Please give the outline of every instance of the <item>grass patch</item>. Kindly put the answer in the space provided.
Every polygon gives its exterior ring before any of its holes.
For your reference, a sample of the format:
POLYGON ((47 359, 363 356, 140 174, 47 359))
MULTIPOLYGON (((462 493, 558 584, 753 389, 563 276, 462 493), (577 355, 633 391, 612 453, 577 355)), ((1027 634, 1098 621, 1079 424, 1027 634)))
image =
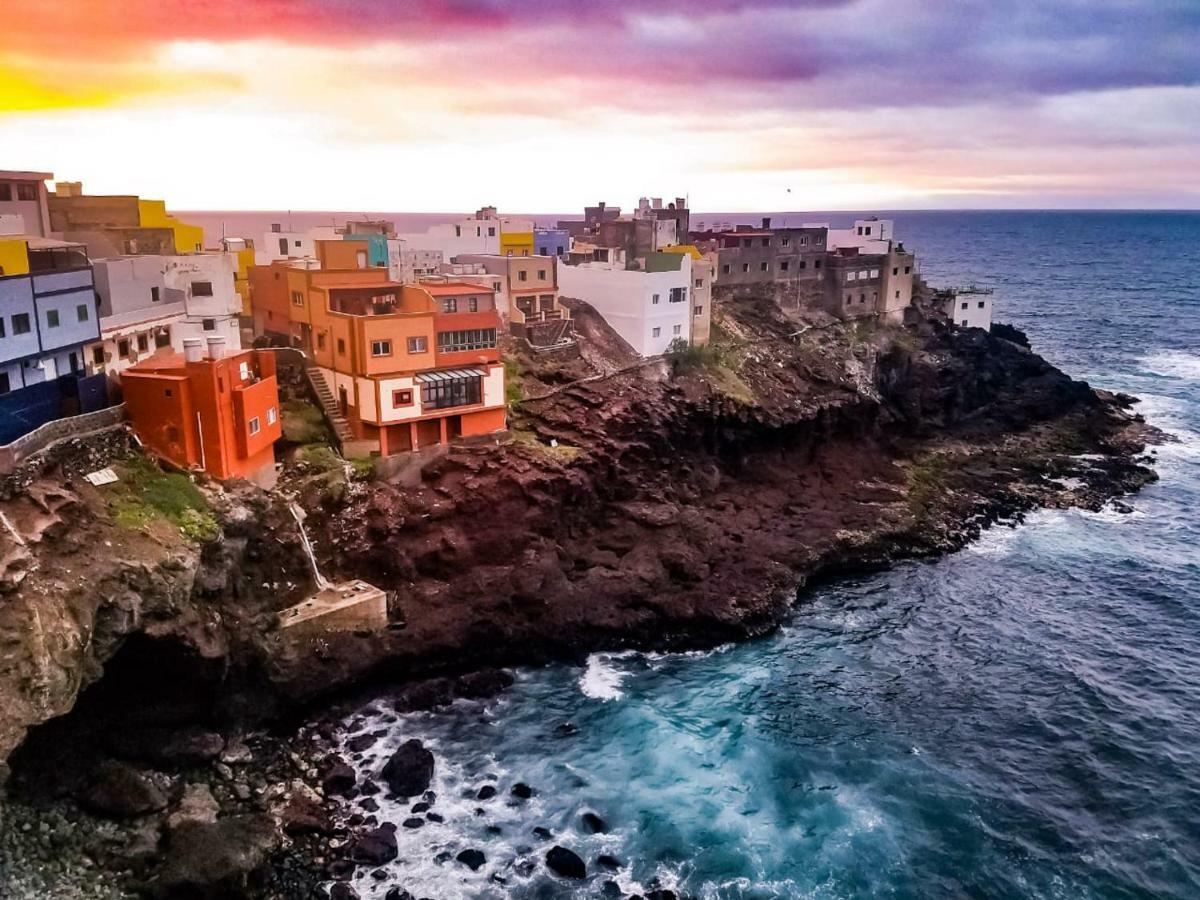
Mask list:
POLYGON ((914 517, 919 521, 926 518, 935 498, 946 490, 950 469, 948 460, 944 456, 930 454, 915 460, 909 468, 907 478, 909 507, 914 517))
POLYGON ((305 400, 288 400, 281 405, 281 422, 283 439, 293 443, 306 444, 329 441, 329 432, 321 410, 316 406, 305 400))
POLYGON ((368 481, 373 480, 375 473, 375 462, 373 458, 369 457, 357 457, 349 460, 352 478, 356 481, 368 481))
POLYGON ((754 405, 757 401, 757 396, 745 381, 733 370, 724 366, 716 366, 706 371, 706 377, 715 391, 729 398, 746 405, 754 405))
POLYGON ((722 365, 724 355, 721 348, 716 344, 711 342, 703 345, 692 344, 678 337, 670 345, 665 355, 675 372, 685 372, 710 369, 722 365))
POLYGON ((505 380, 505 388, 506 402, 510 407, 524 400, 524 392, 521 385, 522 372, 519 364, 515 358, 505 357, 503 361, 505 380))
POLYGON ((175 472, 164 472, 148 459, 137 458, 116 465, 120 479, 108 502, 109 511, 118 526, 134 530, 143 530, 158 520, 165 520, 178 528, 185 538, 198 542, 213 540, 220 535, 220 527, 203 494, 186 474, 175 472))
POLYGON ((510 437, 513 442, 527 446, 548 457, 565 463, 570 462, 582 455, 584 451, 578 447, 562 443, 553 446, 544 442, 533 432, 519 429, 510 429, 510 437))

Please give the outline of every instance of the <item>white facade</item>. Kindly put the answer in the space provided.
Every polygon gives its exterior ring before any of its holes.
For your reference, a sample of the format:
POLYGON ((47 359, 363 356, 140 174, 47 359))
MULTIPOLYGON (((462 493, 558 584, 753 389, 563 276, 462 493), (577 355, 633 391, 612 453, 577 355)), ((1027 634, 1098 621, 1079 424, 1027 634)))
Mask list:
POLYGON ((622 265, 610 263, 589 263, 560 266, 558 271, 560 295, 588 302, 602 315, 612 328, 642 356, 654 356, 663 354, 675 339, 690 341, 692 261, 690 256, 682 253, 680 269, 666 272, 649 272, 625 269, 622 265))
POLYGON ((243 302, 235 287, 236 255, 221 253, 203 253, 179 256, 160 257, 164 262, 164 276, 167 298, 173 302, 180 300, 184 303, 185 314, 182 320, 172 328, 172 346, 178 351, 182 352, 184 338, 195 337, 206 339, 213 337, 225 337, 227 351, 241 350, 241 340, 239 318, 243 302))
POLYGON ((146 255, 94 260, 95 287, 100 300, 100 340, 88 348, 86 363, 90 374, 105 372, 114 377, 135 363, 162 348, 172 348, 172 336, 186 317, 186 305, 182 297, 168 293, 165 275, 167 256, 146 255))
POLYGON ((949 316, 955 325, 960 327, 981 328, 985 330, 990 330, 992 319, 992 299, 990 295, 972 294, 958 294, 950 304, 948 310, 949 316))
POLYGON ((502 223, 499 218, 484 218, 468 217, 455 222, 431 226, 426 232, 397 234, 396 239, 403 242, 408 251, 441 251, 444 260, 450 260, 458 254, 494 254, 499 252, 502 223))
POLYGON ((827 242, 827 250, 832 251, 848 247, 857 247, 862 254, 885 254, 889 252, 894 233, 893 220, 867 218, 856 220, 853 227, 846 229, 834 229, 822 224, 815 227, 826 227, 828 231, 827 242))
POLYGON ((341 236, 333 225, 316 227, 302 231, 271 230, 264 233, 261 243, 255 243, 255 260, 257 265, 268 265, 273 261, 291 258, 316 257, 315 242, 319 240, 340 240, 341 236))
MULTIPOLYGON (((318 369, 337 398, 343 389, 352 404, 356 397, 362 420, 385 425, 407 422, 429 416, 442 416, 455 413, 454 409, 424 409, 422 405, 421 386, 413 375, 376 379, 357 377, 325 368, 318 369), (409 392, 412 400, 410 404, 399 406, 395 405, 396 392, 409 392)), ((490 364, 486 366, 463 367, 487 369, 482 381, 482 406, 490 408, 502 407, 505 403, 504 370, 502 364, 490 364)))

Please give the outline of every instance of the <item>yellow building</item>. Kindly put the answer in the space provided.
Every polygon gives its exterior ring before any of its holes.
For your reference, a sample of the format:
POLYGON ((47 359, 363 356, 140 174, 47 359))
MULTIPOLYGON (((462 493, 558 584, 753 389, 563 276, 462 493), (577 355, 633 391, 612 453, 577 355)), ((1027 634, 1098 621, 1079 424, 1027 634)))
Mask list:
POLYGON ((23 238, 18 239, 0 239, 0 276, 8 276, 29 274, 29 268, 27 248, 27 241, 23 238))
POLYGON ((518 257, 534 255, 534 223, 529 220, 505 219, 501 222, 499 250, 500 255, 518 257))
POLYGON ((198 252, 203 250, 204 233, 201 227, 184 223, 167 213, 164 200, 146 200, 138 198, 139 226, 145 228, 170 228, 174 234, 175 252, 180 254, 198 252))

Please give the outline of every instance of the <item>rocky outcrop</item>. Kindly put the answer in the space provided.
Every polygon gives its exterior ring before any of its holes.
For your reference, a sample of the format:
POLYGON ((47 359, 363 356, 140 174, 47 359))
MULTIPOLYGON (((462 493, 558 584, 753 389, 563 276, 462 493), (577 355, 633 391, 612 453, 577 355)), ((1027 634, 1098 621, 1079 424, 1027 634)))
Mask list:
POLYGON ((398 797, 412 797, 423 793, 428 789, 434 773, 435 761, 432 753, 424 747, 420 741, 413 739, 402 744, 389 759, 380 773, 382 780, 386 783, 393 794, 398 797))

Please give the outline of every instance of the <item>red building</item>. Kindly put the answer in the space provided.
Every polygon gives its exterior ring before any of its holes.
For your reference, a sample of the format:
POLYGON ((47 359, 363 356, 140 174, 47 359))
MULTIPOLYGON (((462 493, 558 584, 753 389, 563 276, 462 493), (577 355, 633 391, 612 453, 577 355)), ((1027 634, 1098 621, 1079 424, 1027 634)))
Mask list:
POLYGON ((273 443, 282 435, 274 354, 270 351, 243 350, 226 354, 223 338, 209 338, 207 355, 199 338, 185 339, 185 354, 159 353, 127 369, 122 376, 124 399, 130 420, 143 443, 158 454, 183 468, 199 468, 219 479, 244 478, 269 487, 275 480, 273 443))

